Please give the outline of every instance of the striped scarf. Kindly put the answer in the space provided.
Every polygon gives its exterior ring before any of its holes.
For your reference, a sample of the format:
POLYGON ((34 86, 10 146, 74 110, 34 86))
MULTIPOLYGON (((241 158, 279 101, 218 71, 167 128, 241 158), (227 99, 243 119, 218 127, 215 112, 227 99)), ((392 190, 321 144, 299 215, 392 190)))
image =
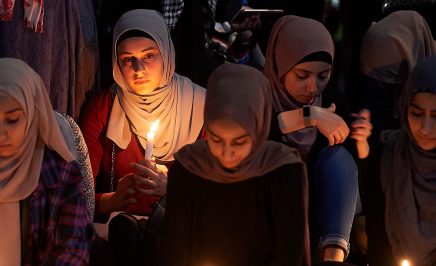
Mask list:
MULTIPOLYGON (((43 27, 44 7, 43 0, 24 0, 24 22, 26 26, 32 29, 36 32, 43 32, 43 27)), ((15 4, 15 0, 0 0, 0 20, 8 21, 12 20, 14 4, 15 4)))

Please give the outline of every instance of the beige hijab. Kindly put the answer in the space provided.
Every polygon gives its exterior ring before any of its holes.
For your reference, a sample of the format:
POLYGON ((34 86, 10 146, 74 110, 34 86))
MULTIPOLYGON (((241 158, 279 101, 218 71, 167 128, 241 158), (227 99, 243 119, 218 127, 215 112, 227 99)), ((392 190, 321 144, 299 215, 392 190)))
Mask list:
POLYGON ((367 31, 363 39, 360 58, 360 67, 362 72, 371 77, 381 81, 393 84, 403 84, 407 81, 407 76, 415 65, 432 55, 436 53, 436 43, 433 39, 430 28, 424 18, 416 12, 411 10, 395 11, 378 22, 374 22, 367 31))
POLYGON ((265 174, 285 164, 303 163, 297 150, 276 142, 266 141, 269 133, 271 114, 271 93, 268 81, 261 72, 248 66, 225 63, 216 69, 209 78, 206 96, 205 113, 205 127, 207 128, 213 121, 224 118, 228 118, 236 122, 246 129, 253 140, 253 146, 250 155, 245 159, 234 169, 226 169, 220 163, 209 151, 206 141, 198 141, 181 149, 174 157, 188 170, 203 178, 222 183, 234 183, 265 174))
POLYGON ((9 96, 16 100, 22 107, 27 121, 24 140, 16 154, 7 158, 0 158, 0 262, 4 265, 20 265, 20 226, 19 201, 28 197, 35 189, 39 181, 45 146, 57 152, 67 163, 75 159, 68 149, 58 126, 43 82, 37 73, 21 60, 10 58, 0 58, 0 94, 9 96))
MULTIPOLYGON (((274 25, 270 35, 266 56, 265 73, 271 83, 273 95, 273 105, 275 113, 279 113, 303 107, 289 95, 283 82, 284 75, 303 58, 313 53, 322 51, 330 54, 333 62, 334 52, 334 44, 331 36, 327 29, 319 22, 315 20, 296 16, 288 15, 280 18, 274 25)), ((306 128, 284 135, 284 141, 298 148, 305 158, 317 137, 317 129, 313 127, 306 128)), ((315 99, 313 105, 317 106, 321 106, 321 95, 315 99)))
POLYGON ((427 92, 436 94, 436 55, 418 64, 412 72, 401 96, 401 117, 402 127, 396 131, 384 132, 386 139, 383 153, 381 171, 381 182, 385 197, 386 205, 385 210, 386 232, 394 254, 398 259, 409 258, 413 265, 436 265, 436 150, 426 151, 419 148, 410 131, 407 116, 407 110, 413 96, 419 92, 427 92))
POLYGON ((158 12, 152 10, 138 9, 123 14, 114 27, 112 56, 113 70, 113 75, 116 82, 116 94, 109 121, 107 133, 107 137, 114 141, 120 148, 125 149, 130 142, 132 132, 137 136, 144 150, 147 142, 146 136, 152 123, 158 119, 160 120, 159 128, 156 132, 154 145, 153 156, 163 161, 173 161, 173 155, 179 148, 196 140, 203 125, 203 113, 205 93, 205 89, 193 83, 187 78, 174 73, 175 65, 175 55, 172 41, 166 25, 162 17, 158 12), (125 32, 131 30, 140 30, 150 35, 155 40, 162 55, 164 63, 164 71, 160 86, 149 95, 138 95, 130 92, 128 85, 123 76, 118 65, 116 49, 118 38, 125 32))

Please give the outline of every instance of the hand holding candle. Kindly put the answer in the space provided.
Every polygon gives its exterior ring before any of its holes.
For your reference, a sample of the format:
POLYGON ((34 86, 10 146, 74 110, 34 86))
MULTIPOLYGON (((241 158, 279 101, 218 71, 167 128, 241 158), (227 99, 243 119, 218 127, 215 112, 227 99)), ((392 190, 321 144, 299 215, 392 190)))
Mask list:
POLYGON ((159 125, 159 118, 158 120, 157 120, 151 125, 150 130, 147 134, 147 142, 145 150, 145 158, 146 160, 150 160, 152 156, 153 152, 154 141, 155 133, 159 125))

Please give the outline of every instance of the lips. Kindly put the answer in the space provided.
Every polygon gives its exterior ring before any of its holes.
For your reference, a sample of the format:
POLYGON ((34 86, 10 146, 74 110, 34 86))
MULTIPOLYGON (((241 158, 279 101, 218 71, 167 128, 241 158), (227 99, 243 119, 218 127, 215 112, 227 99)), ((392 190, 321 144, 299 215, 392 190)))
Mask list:
POLYGON ((142 79, 136 79, 134 82, 134 84, 138 85, 142 85, 148 83, 149 81, 150 80, 142 79))

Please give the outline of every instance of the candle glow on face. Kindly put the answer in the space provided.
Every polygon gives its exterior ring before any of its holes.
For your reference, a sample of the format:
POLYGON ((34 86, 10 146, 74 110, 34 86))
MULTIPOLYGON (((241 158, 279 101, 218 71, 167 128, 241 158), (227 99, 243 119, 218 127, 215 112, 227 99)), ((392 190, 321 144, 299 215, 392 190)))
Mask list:
POLYGON ((155 133, 159 125, 159 118, 158 120, 157 120, 151 125, 150 130, 147 134, 147 142, 145 152, 145 159, 150 160, 152 156, 153 150, 155 133))
POLYGON ((403 260, 401 264, 401 266, 410 266, 410 262, 409 264, 408 260, 403 260))

